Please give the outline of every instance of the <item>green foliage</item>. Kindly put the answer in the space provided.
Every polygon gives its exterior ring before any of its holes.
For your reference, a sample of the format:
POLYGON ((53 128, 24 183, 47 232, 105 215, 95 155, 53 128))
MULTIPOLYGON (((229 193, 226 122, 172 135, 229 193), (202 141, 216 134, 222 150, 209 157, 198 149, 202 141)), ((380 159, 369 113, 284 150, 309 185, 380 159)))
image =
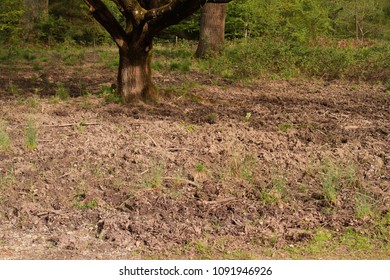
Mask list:
POLYGON ((69 89, 65 87, 62 83, 59 83, 57 86, 55 94, 59 99, 64 101, 68 99, 69 99, 70 93, 69 94, 69 89))
POLYGON ((120 104, 123 103, 123 100, 121 96, 117 93, 116 89, 112 86, 103 86, 101 91, 101 95, 107 103, 116 103, 120 104))
POLYGON ((87 194, 84 181, 83 183, 82 181, 81 185, 76 191, 73 197, 73 204, 77 209, 84 210, 96 208, 98 205, 98 201, 95 199, 90 199, 92 200, 87 199, 87 194))
POLYGON ((259 39, 237 40, 226 43, 226 47, 220 56, 212 57, 205 60, 198 60, 198 66, 202 72, 214 75, 220 76, 234 80, 238 80, 254 78, 261 76, 270 77, 275 76, 284 78, 299 77, 303 77, 328 79, 375 80, 386 82, 390 74, 390 61, 387 59, 390 55, 390 42, 378 43, 369 47, 362 47, 340 48, 336 47, 337 42, 331 42, 329 46, 312 46, 309 44, 267 37, 259 39))
POLYGON ((2 0, 0 3, 0 41, 6 41, 12 38, 12 36, 16 36, 20 33, 21 29, 19 25, 23 14, 22 0, 2 0))
POLYGON ((319 36, 328 36, 330 35, 343 38, 355 37, 355 14, 358 13, 360 33, 364 33, 365 37, 383 39, 390 38, 390 3, 386 0, 357 0, 357 10, 355 10, 355 1, 346 0, 237 0, 230 3, 228 9, 228 16, 226 24, 226 32, 229 37, 237 38, 267 36, 278 37, 299 42, 307 42, 315 40, 319 36))

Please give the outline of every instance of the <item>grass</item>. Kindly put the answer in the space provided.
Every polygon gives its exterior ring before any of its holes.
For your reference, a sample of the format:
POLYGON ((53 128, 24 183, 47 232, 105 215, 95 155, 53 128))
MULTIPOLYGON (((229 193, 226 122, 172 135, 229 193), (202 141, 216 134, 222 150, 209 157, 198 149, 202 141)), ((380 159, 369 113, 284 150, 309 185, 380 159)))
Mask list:
POLYGON ((230 158, 227 164, 228 164, 227 169, 228 167, 228 174, 232 177, 241 179, 245 180, 249 182, 252 182, 255 176, 256 161, 254 157, 252 155, 246 154, 245 155, 239 154, 234 154, 233 152, 233 154, 230 158))
POLYGON ((0 120, 0 150, 1 150, 5 151, 9 149, 10 145, 10 139, 9 135, 7 131, 7 128, 6 123, 0 120))
POLYGON ((60 100, 64 101, 68 100, 70 96, 70 92, 68 88, 63 84, 62 83, 58 83, 57 86, 55 93, 55 96, 59 98, 60 100))
POLYGON ((25 133, 25 143, 28 150, 33 150, 37 148, 37 130, 33 120, 30 119, 27 124, 27 127, 25 133))
POLYGON ((371 202, 372 200, 367 194, 363 193, 357 193, 355 196, 355 207, 356 217, 361 219, 362 218, 369 217, 374 215, 373 203, 371 202))
POLYGON ((74 207, 80 210, 84 210, 96 208, 98 205, 98 203, 96 199, 94 199, 88 200, 86 191, 85 184, 83 181, 80 185, 80 186, 76 191, 74 195, 72 200, 74 207))
POLYGON ((197 162, 199 163, 196 163, 195 167, 195 171, 201 173, 206 172, 207 170, 206 166, 202 163, 201 162, 197 162))
POLYGON ((161 188, 163 184, 163 177, 165 172, 165 168, 164 164, 160 163, 156 163, 151 166, 151 167, 148 173, 145 173, 143 186, 146 188, 161 188))
POLYGON ((116 89, 112 86, 103 86, 101 90, 100 96, 103 97, 106 103, 113 103, 122 104, 123 102, 123 100, 121 96, 117 93, 116 89))
POLYGON ((390 247, 383 242, 380 237, 360 233, 352 228, 348 228, 342 233, 322 228, 319 228, 314 231, 314 235, 310 241, 301 243, 296 246, 287 246, 284 248, 292 259, 374 259, 387 259, 390 253, 390 247))

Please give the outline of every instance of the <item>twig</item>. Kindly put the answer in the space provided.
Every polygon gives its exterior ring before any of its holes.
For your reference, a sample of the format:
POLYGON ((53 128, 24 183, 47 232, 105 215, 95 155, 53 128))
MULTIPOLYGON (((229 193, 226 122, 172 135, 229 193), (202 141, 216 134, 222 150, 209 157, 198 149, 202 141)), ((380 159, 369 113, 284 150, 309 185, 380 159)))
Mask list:
POLYGON ((72 172, 67 172, 69 173, 66 173, 59 177, 59 179, 61 179, 70 175, 71 173, 72 172))
POLYGON ((185 179, 177 177, 178 178, 174 177, 164 177, 161 179, 166 180, 170 180, 181 181, 191 185, 195 186, 199 188, 201 187, 200 185, 192 181, 185 179))
POLYGON ((146 170, 139 174, 142 175, 146 174, 149 170, 150 169, 146 169, 146 170))
POLYGON ((158 145, 154 139, 147 133, 145 134, 148 136, 155 146, 156 147, 160 147, 160 145, 158 145))
POLYGON ((101 125, 101 123, 97 123, 95 122, 87 123, 81 122, 79 123, 71 123, 65 124, 49 125, 43 125, 43 127, 63 127, 80 126, 88 126, 97 125, 101 125))
POLYGON ((238 198, 232 197, 228 198, 214 201, 203 201, 202 199, 202 203, 209 205, 220 204, 230 202, 235 200, 238 198))
POLYGON ((188 151, 192 152, 193 150, 194 149, 184 148, 178 148, 172 147, 174 148, 168 148, 165 150, 173 152, 175 151, 179 151, 183 150, 184 151, 188 151))

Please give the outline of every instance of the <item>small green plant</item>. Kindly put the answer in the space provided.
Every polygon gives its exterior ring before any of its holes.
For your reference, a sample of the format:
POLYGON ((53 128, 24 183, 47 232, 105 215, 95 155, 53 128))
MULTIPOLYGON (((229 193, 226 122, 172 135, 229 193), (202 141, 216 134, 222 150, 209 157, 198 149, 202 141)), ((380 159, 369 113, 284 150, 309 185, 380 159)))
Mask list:
POLYGON ((269 191, 264 190, 260 192, 259 199, 264 205, 274 205, 278 203, 278 198, 275 194, 270 191, 269 191))
POLYGON ((80 188, 77 189, 73 197, 73 205, 78 209, 83 210, 95 208, 98 206, 98 203, 96 199, 88 200, 87 199, 87 195, 86 191, 85 184, 86 183, 82 182, 80 188))
POLYGON ((9 168, 5 173, 4 175, 0 173, 0 188, 3 187, 9 187, 13 185, 16 181, 15 175, 13 169, 11 168, 9 168))
POLYGON ((186 130, 189 132, 193 132, 196 131, 197 128, 196 125, 185 123, 187 122, 183 121, 181 123, 185 129, 186 130))
POLYGON ((332 243, 332 233, 326 230, 322 229, 318 229, 312 239, 309 243, 307 250, 311 253, 320 253, 327 249, 332 243))
POLYGON ((355 210, 357 218, 363 218, 371 216, 373 213, 372 204, 369 197, 366 194, 362 193, 358 193, 355 197, 355 210))
POLYGON ((27 124, 25 140, 26 145, 27 149, 32 150, 36 149, 37 145, 37 130, 35 125, 33 121, 30 119, 27 124))
POLYGON ((287 179, 283 176, 275 176, 271 179, 272 189, 278 194, 277 196, 281 198, 279 199, 286 199, 288 195, 287 188, 286 189, 287 179))
POLYGON ((386 93, 390 93, 390 79, 386 81, 385 86, 385 91, 386 93))
POLYGON ((37 109, 39 106, 39 101, 38 99, 34 97, 31 97, 26 100, 26 101, 29 107, 33 109, 37 109))
POLYGON ((195 169, 196 171, 200 173, 202 173, 206 171, 206 168, 204 164, 200 162, 198 162, 197 164, 196 162, 195 169))
POLYGON ((230 159, 228 163, 228 166, 230 175, 234 177, 243 179, 249 182, 252 182, 254 178, 255 172, 256 163, 255 158, 251 155, 246 155, 234 154, 230 159))
POLYGON ((191 65, 191 61, 189 60, 179 60, 181 61, 172 62, 170 65, 170 70, 175 70, 179 71, 183 73, 188 73, 190 70, 191 65))
POLYGON ((21 91, 18 85, 15 84, 11 81, 9 81, 8 88, 8 93, 13 96, 16 96, 20 94, 21 92, 21 91))
POLYGON ((217 120, 217 116, 218 117, 216 113, 211 113, 207 115, 206 118, 206 122, 210 124, 215 124, 217 120))
POLYGON ((116 103, 120 104, 124 102, 123 101, 122 97, 118 94, 114 85, 110 85, 112 86, 103 86, 101 90, 101 95, 104 99, 106 103, 116 103))
POLYGON ((342 178, 342 171, 340 167, 333 162, 329 160, 323 164, 322 169, 322 183, 323 191, 326 202, 330 204, 330 205, 334 205, 337 201, 337 197, 338 193, 339 185, 342 178))
POLYGON ((250 122, 252 115, 252 113, 251 112, 247 112, 244 118, 246 122, 250 122))
POLYGON ((58 83, 57 86, 55 94, 60 100, 64 101, 68 99, 69 99, 70 96, 69 89, 65 87, 62 83, 58 83))
POLYGON ((163 183, 164 167, 165 166, 161 163, 157 163, 157 164, 152 165, 150 172, 148 172, 144 178, 144 186, 147 188, 161 188, 163 183))
POLYGON ((9 135, 7 131, 5 122, 2 122, 0 119, 0 150, 4 150, 2 151, 8 150, 8 149, 10 145, 10 140, 9 135))
POLYGON ((290 129, 293 128, 293 125, 285 123, 286 124, 281 124, 278 126, 278 130, 282 132, 286 132, 290 129))

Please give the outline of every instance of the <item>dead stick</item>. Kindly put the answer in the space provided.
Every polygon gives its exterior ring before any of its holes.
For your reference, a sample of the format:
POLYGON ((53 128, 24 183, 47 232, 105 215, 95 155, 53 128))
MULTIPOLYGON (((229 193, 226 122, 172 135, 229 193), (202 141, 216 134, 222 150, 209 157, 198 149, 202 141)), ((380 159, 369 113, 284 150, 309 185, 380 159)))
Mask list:
POLYGON ((147 133, 146 134, 148 137, 148 139, 149 137, 155 146, 156 147, 160 147, 160 145, 158 145, 154 139, 147 133))
POLYGON ((63 127, 78 126, 78 125, 83 126, 100 125, 102 124, 100 123, 85 123, 82 122, 78 123, 73 123, 65 124, 49 125, 43 125, 43 127, 63 127))

